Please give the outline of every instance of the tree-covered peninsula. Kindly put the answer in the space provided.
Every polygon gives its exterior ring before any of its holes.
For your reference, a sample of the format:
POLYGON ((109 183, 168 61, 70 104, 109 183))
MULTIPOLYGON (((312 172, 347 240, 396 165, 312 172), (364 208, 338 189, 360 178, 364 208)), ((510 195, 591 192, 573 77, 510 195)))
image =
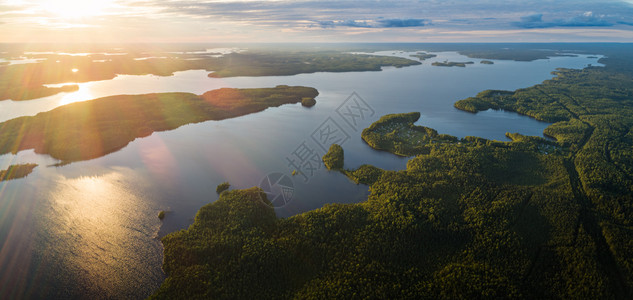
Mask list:
POLYGON ((200 95, 185 93, 167 93, 136 95, 124 95, 114 96, 62 106, 50 111, 31 116, 21 117, 0 123, 0 154, 30 149, 34 149, 36 153, 47 154, 64 162, 68 162, 91 159, 105 155, 121 149, 136 138, 148 136, 157 131, 171 130, 186 124, 214 120, 221 120, 261 111, 269 107, 301 102, 305 98, 314 98, 319 94, 316 89, 308 87, 282 85, 272 88, 240 89, 226 88, 210 91, 200 95))
POLYGON ((329 149, 327 153, 322 157, 324 164, 328 170, 341 170, 344 165, 344 153, 343 149, 340 145, 336 144, 332 144, 329 149))
POLYGON ((369 145, 373 148, 379 150, 384 150, 402 156, 410 156, 428 153, 431 149, 427 146, 432 143, 450 143, 459 141, 456 137, 444 134, 440 134, 434 129, 422 126, 417 126, 413 124, 420 118, 420 112, 411 112, 413 113, 392 114, 384 116, 362 131, 361 138, 369 145))
POLYGON ((33 169, 39 165, 35 164, 19 164, 17 165, 12 165, 8 167, 8 168, 4 170, 0 170, 0 182, 27 177, 28 175, 32 173, 33 169))
POLYGON ((0 65, 0 100, 29 100, 53 95, 58 93, 76 91, 79 87, 75 84, 69 84, 59 87, 51 87, 45 86, 51 84, 78 83, 92 81, 113 79, 118 75, 147 75, 170 76, 179 71, 203 69, 210 72, 209 77, 256 76, 270 76, 293 75, 305 73, 324 72, 378 71, 385 66, 402 67, 421 64, 420 62, 405 58, 371 55, 365 55, 345 53, 338 51, 289 51, 255 50, 241 53, 231 53, 220 56, 215 55, 160 53, 122 53, 122 55, 112 55, 94 54, 83 56, 75 56, 51 54, 32 54, 27 57, 43 60, 36 63, 4 65, 0 65))
POLYGON ((219 61, 211 67, 206 68, 215 71, 209 74, 210 77, 255 76, 277 76, 319 72, 339 72, 362 71, 379 71, 386 66, 392 66, 398 68, 420 64, 420 62, 404 58, 397 57, 333 52, 274 52, 238 53, 231 54, 225 60, 219 61))
MULTIPOLYGON (((157 299, 196 298, 320 298, 488 299, 493 298, 542 299, 562 298, 587 299, 627 299, 633 296, 633 114, 633 57, 628 53, 610 54, 606 67, 559 71, 556 78, 532 87, 511 92, 490 91, 460 102, 455 106, 473 111, 490 108, 512 110, 554 123, 545 131, 557 141, 508 133, 513 141, 501 142, 468 136, 462 143, 428 143, 428 152, 410 159, 404 171, 389 171, 363 166, 371 191, 367 201, 356 204, 334 204, 285 219, 278 219, 258 189, 238 190, 224 193, 218 201, 202 208, 190 229, 165 236, 165 270, 169 276, 153 297, 157 299)), ((390 131, 379 131, 378 135, 387 135, 390 131)))

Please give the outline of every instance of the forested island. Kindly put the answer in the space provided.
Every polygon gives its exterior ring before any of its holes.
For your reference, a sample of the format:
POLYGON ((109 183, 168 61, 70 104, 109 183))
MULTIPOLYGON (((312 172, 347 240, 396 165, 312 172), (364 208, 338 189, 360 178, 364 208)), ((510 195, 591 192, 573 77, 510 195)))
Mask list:
POLYGON ((36 63, 0 65, 0 100, 29 100, 54 95, 58 93, 76 91, 79 87, 75 84, 70 84, 60 87, 47 87, 48 84, 78 83, 92 81, 113 79, 118 75, 145 75, 170 76, 179 71, 203 69, 210 72, 209 77, 256 76, 273 76, 320 72, 380 71, 382 67, 389 66, 400 67, 419 65, 419 61, 396 57, 342 53, 334 51, 314 51, 306 52, 286 51, 254 50, 246 52, 225 54, 221 56, 207 54, 184 54, 162 53, 151 54, 135 53, 116 55, 93 54, 82 56, 47 54, 30 55, 29 57, 44 60, 36 63))
POLYGON ((466 67, 466 65, 470 64, 474 64, 474 62, 453 62, 445 61, 443 62, 434 62, 433 61, 432 66, 451 67, 466 67))
POLYGON ((410 55, 410 57, 414 57, 420 59, 418 60, 423 61, 427 59, 433 58, 437 56, 436 54, 431 54, 423 52, 418 52, 418 53, 410 55))
POLYGON ((8 167, 8 168, 4 170, 0 170, 0 182, 27 177, 28 175, 32 173, 33 169, 39 165, 35 164, 19 164, 17 165, 12 165, 8 167))
POLYGON ((482 60, 481 59, 480 64, 485 64, 490 65, 494 64, 494 62, 489 60, 482 60))
POLYGON ((324 72, 376 71, 380 71, 384 66, 391 66, 399 68, 407 66, 419 65, 420 62, 404 58, 387 56, 382 56, 359 54, 353 54, 333 52, 318 52, 314 53, 306 52, 267 52, 263 53, 236 53, 232 54, 217 64, 206 69, 215 71, 209 74, 210 77, 255 76, 272 76, 293 75, 305 73, 324 72))
POLYGON ((74 103, 32 116, 21 117, 0 123, 0 154, 13 153, 23 150, 34 149, 36 153, 47 154, 64 162, 68 162, 91 159, 105 155, 121 149, 136 138, 148 136, 157 131, 171 130, 186 124, 195 123, 211 120, 221 120, 261 111, 271 107, 300 102, 305 98, 314 98, 319 94, 316 89, 308 87, 281 85, 273 88, 240 89, 226 88, 210 91, 200 95, 185 93, 165 93, 138 95, 121 95, 74 103))
MULTIPOLYGON (((469 136, 464 143, 427 143, 428 151, 409 160, 405 171, 388 171, 369 166, 359 168, 362 172, 371 192, 367 201, 355 204, 333 204, 285 219, 278 219, 258 188, 223 193, 219 200, 202 207, 190 229, 170 234, 163 239, 165 250, 164 268, 169 277, 152 297, 156 299, 191 298, 246 298, 255 295, 261 298, 382 298, 459 299, 504 298, 542 299, 556 298, 597 299, 625 299, 633 297, 633 73, 632 52, 610 52, 604 68, 592 67, 581 70, 559 70, 555 78, 535 86, 515 91, 488 91, 456 103, 456 107, 474 112, 490 108, 514 111, 553 123, 545 131, 557 141, 511 134, 512 142, 500 142, 469 136)), ((412 124, 415 114, 404 114, 405 122, 380 122, 384 124, 412 124)), ((373 131, 385 137, 390 131, 373 131)))

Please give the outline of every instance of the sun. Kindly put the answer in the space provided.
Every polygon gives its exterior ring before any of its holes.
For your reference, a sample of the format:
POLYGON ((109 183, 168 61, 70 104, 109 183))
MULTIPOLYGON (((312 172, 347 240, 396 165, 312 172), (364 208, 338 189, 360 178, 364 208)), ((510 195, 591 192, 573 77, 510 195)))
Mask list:
POLYGON ((77 19, 96 16, 104 14, 108 8, 112 6, 114 0, 57 0, 53 1, 42 1, 41 7, 47 12, 54 16, 66 19, 77 19))

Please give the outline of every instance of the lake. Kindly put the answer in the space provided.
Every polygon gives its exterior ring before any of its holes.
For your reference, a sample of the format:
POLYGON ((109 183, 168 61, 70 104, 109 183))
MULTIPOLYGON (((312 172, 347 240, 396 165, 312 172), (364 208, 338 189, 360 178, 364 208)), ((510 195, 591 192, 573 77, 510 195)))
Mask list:
MULTIPOLYGON (((454 109, 453 103, 487 89, 513 90, 534 85, 552 77, 551 72, 558 68, 583 68, 589 64, 597 65, 597 59, 582 55, 575 57, 558 57, 530 62, 494 61, 494 65, 485 65, 453 52, 442 52, 420 65, 402 68, 385 68, 379 72, 320 73, 289 76, 209 78, 204 70, 183 71, 169 77, 121 75, 112 80, 81 83, 78 91, 29 101, 0 101, 0 120, 36 114, 69 103, 112 95, 169 92, 190 92, 198 94, 222 87, 250 88, 271 87, 282 84, 311 86, 320 90, 316 106, 287 105, 232 119, 187 125, 172 131, 154 133, 148 137, 135 140, 122 150, 97 159, 55 167, 55 159, 29 151, 0 156, 0 170, 12 164, 31 162, 40 164, 28 178, 0 183, 0 267, 3 271, 0 286, 23 298, 144 298, 153 292, 163 280, 161 235, 189 226, 200 207, 217 199, 215 188, 220 182, 229 181, 234 189, 259 185, 269 174, 280 173, 288 176, 294 189, 289 204, 275 209, 281 218, 321 207, 328 203, 352 203, 364 200, 368 194, 368 187, 355 184, 339 173, 326 171, 321 164, 310 164, 306 157, 321 157, 331 141, 339 141, 345 150, 345 168, 355 168, 366 163, 390 170, 405 169, 407 159, 371 149, 360 139, 360 132, 384 114, 419 111, 422 118, 415 124, 431 127, 442 133, 458 136, 476 136, 506 141, 505 132, 512 132, 540 136, 548 124, 510 112, 490 111, 473 114, 454 109), (431 66, 432 61, 475 61, 465 68, 431 66), (162 222, 156 215, 163 210, 168 213, 162 222), (324 132, 332 133, 332 139, 323 140, 324 132), (294 176, 289 173, 298 169, 304 171, 294 176)), ((378 54, 408 57, 411 53, 387 51, 378 54)))

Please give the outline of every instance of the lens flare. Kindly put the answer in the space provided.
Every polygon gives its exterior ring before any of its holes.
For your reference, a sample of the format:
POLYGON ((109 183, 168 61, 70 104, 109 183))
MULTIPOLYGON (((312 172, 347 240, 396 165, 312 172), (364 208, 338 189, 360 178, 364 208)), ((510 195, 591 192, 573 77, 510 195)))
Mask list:
POLYGON ((56 1, 46 1, 41 3, 40 5, 45 11, 54 16, 66 19, 77 19, 101 15, 106 13, 106 10, 112 6, 112 0, 58 0, 56 1))

